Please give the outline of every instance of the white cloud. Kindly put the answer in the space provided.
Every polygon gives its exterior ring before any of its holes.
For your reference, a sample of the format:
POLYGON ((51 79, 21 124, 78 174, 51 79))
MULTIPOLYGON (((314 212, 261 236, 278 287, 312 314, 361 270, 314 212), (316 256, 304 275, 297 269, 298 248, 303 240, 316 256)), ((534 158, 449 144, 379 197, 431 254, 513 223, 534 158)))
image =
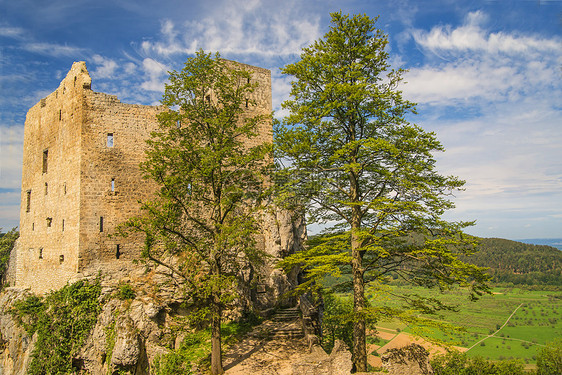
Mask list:
POLYGON ((8 126, 0 125, 0 189, 19 189, 21 184, 21 176, 23 145, 23 135, 24 131, 22 126, 8 126))
POLYGON ((141 88, 145 90, 151 91, 164 92, 164 83, 167 78, 167 72, 169 68, 155 60, 150 58, 143 59, 143 65, 142 67, 145 75, 148 79, 141 84, 141 88))
POLYGON ((262 56, 278 56, 298 54, 303 46, 316 39, 320 36, 319 17, 302 12, 302 5, 296 1, 273 4, 262 4, 259 0, 249 1, 226 1, 216 7, 213 14, 198 20, 189 21, 179 27, 169 20, 163 21, 161 29, 162 40, 153 41, 147 40, 140 45, 145 54, 155 54, 165 57, 176 54, 192 54, 199 49, 211 51, 218 51, 224 54, 252 54, 262 56))
POLYGON ((456 194, 457 209, 448 215, 455 219, 477 219, 477 227, 472 230, 475 234, 511 238, 524 238, 526 233, 553 233, 560 220, 551 216, 559 213, 562 202, 562 136, 560 102, 562 91, 559 66, 562 59, 562 39, 555 36, 548 38, 518 33, 492 32, 483 27, 488 18, 481 11, 468 14, 464 24, 458 27, 437 26, 428 31, 414 30, 411 34, 419 49, 427 54, 423 65, 412 68, 405 76, 407 84, 403 86, 405 97, 419 103, 421 115, 418 121, 425 129, 435 131, 447 150, 444 154, 437 155, 440 173, 456 175, 467 180, 466 191, 456 194), (538 230, 536 225, 528 227, 526 218, 544 221, 544 230, 538 230), (520 229, 521 233, 507 230, 508 227, 520 229))
POLYGON ((93 78, 113 78, 116 70, 118 66, 117 62, 112 59, 107 58, 97 54, 92 57, 93 62, 98 67, 92 72, 93 78))
POLYGON ((77 58, 75 57, 82 55, 83 51, 84 52, 82 48, 74 47, 66 45, 62 45, 53 43, 45 43, 31 42, 23 45, 23 49, 24 49, 30 52, 46 55, 53 56, 67 56, 77 58))

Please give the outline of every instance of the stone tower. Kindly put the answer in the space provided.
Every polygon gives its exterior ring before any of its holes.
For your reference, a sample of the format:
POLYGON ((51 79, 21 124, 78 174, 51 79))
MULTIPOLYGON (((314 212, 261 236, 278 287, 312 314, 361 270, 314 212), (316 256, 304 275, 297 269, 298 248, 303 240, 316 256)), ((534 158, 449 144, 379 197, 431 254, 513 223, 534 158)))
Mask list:
MULTIPOLYGON (((16 287, 30 288, 35 292, 41 293, 62 287, 78 274, 94 269, 130 264, 139 254, 143 241, 139 238, 112 237, 116 226, 141 211, 139 202, 151 196, 156 187, 142 177, 138 164, 144 159, 145 141, 157 127, 156 115, 165 107, 123 104, 114 96, 91 91, 91 79, 84 62, 75 62, 57 89, 30 109, 25 121, 21 208, 20 213, 20 237, 11 261, 12 277, 16 287)), ((252 80, 257 80, 259 84, 253 98, 257 104, 248 110, 257 113, 271 113, 271 76, 269 70, 232 62, 252 73, 252 80)), ((272 142, 271 122, 260 128, 259 142, 272 142)), ((264 228, 264 243, 267 248, 268 237, 276 237, 264 228)))

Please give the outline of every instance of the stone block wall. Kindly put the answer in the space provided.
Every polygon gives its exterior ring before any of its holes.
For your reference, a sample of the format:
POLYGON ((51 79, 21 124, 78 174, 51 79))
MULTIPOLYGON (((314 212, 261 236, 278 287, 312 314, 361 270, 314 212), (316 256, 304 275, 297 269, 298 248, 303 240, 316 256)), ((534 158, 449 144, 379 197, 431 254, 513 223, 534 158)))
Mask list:
MULTIPOLYGON (((140 237, 121 238, 114 236, 116 226, 140 212, 140 202, 150 197, 157 187, 154 183, 143 179, 139 166, 145 156, 146 140, 158 126, 156 115, 166 109, 161 106, 146 106, 121 103, 116 96, 92 92, 91 81, 84 62, 76 62, 56 90, 29 110, 25 123, 23 171, 20 217, 20 233, 15 260, 15 285, 41 293, 61 287, 77 274, 108 264, 122 263, 132 265, 130 261, 138 257, 143 243, 140 237)), ((271 114, 271 74, 268 70, 234 62, 227 62, 252 72, 251 82, 258 82, 258 88, 250 95, 247 116, 271 114)), ((249 142, 250 146, 272 141, 272 129, 270 120, 260 124, 259 136, 249 142)))

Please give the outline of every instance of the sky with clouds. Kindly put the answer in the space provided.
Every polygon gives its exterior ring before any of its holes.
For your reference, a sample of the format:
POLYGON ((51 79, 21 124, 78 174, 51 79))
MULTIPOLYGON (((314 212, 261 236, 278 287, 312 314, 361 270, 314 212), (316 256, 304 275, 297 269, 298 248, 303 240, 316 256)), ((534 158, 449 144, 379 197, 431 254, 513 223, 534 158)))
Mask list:
POLYGON ((330 12, 364 13, 372 17, 380 15, 377 25, 389 35, 389 52, 393 67, 408 69, 402 89, 406 98, 418 103, 418 115, 410 119, 435 134, 448 151, 437 156, 440 172, 467 180, 466 190, 455 195, 456 209, 446 215, 450 220, 477 220, 469 232, 480 236, 516 239, 562 237, 562 2, 557 0, 491 0, 485 1, 427 0, 285 0, 72 0, 0 0, 0 226, 5 230, 18 225, 24 120, 28 109, 55 89, 74 61, 85 61, 93 80, 92 90, 117 95, 123 103, 157 104, 161 98, 168 70, 181 69, 184 60, 199 49, 220 52, 223 57, 271 69, 273 82, 273 103, 277 116, 283 116, 279 103, 288 98, 290 77, 283 76, 278 68, 299 59, 300 50, 326 33, 330 23, 330 12))

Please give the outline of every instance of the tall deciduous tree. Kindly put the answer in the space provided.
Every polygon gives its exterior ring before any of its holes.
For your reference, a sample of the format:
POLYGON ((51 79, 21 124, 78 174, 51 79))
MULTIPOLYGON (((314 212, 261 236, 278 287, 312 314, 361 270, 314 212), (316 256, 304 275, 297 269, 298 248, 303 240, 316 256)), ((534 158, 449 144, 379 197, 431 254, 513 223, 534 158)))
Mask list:
POLYGON ((235 298, 241 268, 244 263, 256 264, 261 262, 263 253, 257 249, 253 235, 257 229, 254 211, 259 205, 265 182, 264 172, 271 160, 271 144, 257 142, 258 125, 270 121, 270 115, 252 115, 251 107, 255 104, 250 98, 257 85, 250 80, 250 73, 221 58, 199 51, 194 58, 188 59, 182 71, 172 71, 161 102, 170 109, 158 115, 160 128, 148 142, 147 158, 141 167, 147 177, 161 186, 156 198, 142 206, 145 215, 127 222, 126 228, 143 232, 146 236, 146 246, 143 254, 148 260, 168 267, 179 277, 183 278, 187 289, 186 294, 197 309, 198 316, 211 322, 211 374, 223 373, 221 354, 221 334, 220 329, 223 312, 235 298), (175 262, 168 261, 170 255, 174 256, 175 262))
MULTIPOLYGON (((450 223, 440 218, 445 211, 454 207, 448 196, 463 186, 464 182, 454 177, 446 177, 436 173, 433 152, 444 150, 433 133, 427 132, 406 120, 407 114, 416 112, 414 104, 404 99, 399 88, 403 71, 390 69, 386 35, 375 27, 376 20, 363 15, 351 16, 332 13, 332 27, 324 37, 303 50, 299 61, 284 68, 283 73, 293 76, 291 99, 282 104, 291 113, 276 127, 274 136, 279 166, 278 182, 284 198, 292 198, 307 208, 310 222, 323 223, 330 228, 320 242, 285 260, 284 266, 299 264, 308 275, 307 281, 300 286, 301 291, 310 287, 326 274, 336 274, 348 270, 351 274, 354 307, 353 360, 357 371, 366 371, 366 326, 370 319, 399 312, 371 307, 366 298, 366 284, 374 285, 392 273, 419 285, 444 288, 455 283, 471 286, 471 296, 475 296, 486 290, 486 277, 479 268, 460 261, 457 255, 471 253, 473 239, 463 234, 462 229, 471 223, 450 223)), ((425 313, 446 307, 437 300, 411 296, 401 296, 412 306, 425 313)))

